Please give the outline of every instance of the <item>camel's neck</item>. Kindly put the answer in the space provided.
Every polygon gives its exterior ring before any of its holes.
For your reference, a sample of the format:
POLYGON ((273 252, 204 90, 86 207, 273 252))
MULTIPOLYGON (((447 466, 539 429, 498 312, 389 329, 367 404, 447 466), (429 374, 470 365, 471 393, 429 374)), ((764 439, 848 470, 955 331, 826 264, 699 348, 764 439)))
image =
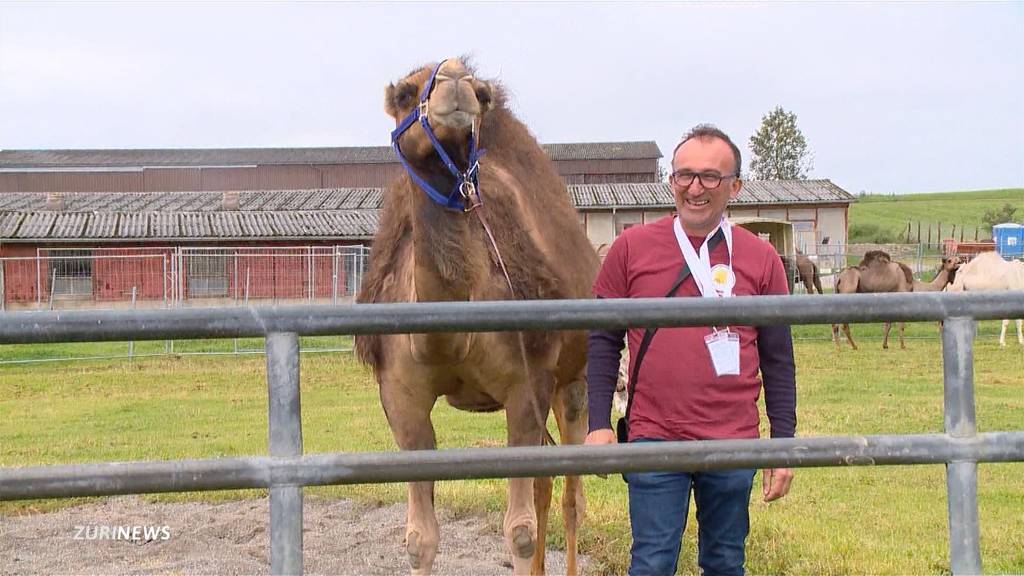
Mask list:
POLYGON ((949 270, 943 268, 939 270, 939 271, 929 284, 932 289, 936 291, 942 290, 947 283, 949 278, 949 270))
MULTIPOLYGON (((473 237, 471 215, 446 209, 435 203, 413 183, 412 211, 412 237, 414 256, 414 278, 417 301, 469 301, 473 286, 477 243, 473 237)), ((454 181, 442 174, 431 174, 427 178, 437 190, 450 191, 454 181)))

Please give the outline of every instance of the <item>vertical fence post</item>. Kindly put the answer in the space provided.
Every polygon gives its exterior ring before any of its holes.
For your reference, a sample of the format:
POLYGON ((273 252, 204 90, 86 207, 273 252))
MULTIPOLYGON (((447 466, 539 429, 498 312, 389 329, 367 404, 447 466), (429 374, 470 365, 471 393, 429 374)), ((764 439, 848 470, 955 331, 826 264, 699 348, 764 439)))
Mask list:
MULTIPOLYGON (((975 320, 965 317, 954 317, 944 320, 942 331, 944 386, 944 428, 947 435, 956 438, 967 438, 976 434, 973 380, 973 346, 975 320)), ((977 495, 977 461, 957 461, 947 463, 947 492, 950 560, 953 575, 981 573, 977 495)))
MULTIPOLYGON (((296 333, 270 333, 266 338, 267 371, 269 400, 268 409, 269 453, 273 458, 291 458, 300 456, 302 452, 301 419, 299 384, 299 341, 296 333)), ((302 573, 302 550, 303 498, 301 486, 275 485, 270 488, 270 517, 271 571, 273 575, 302 573)))
POLYGON ((332 305, 337 305, 338 285, 338 262, 339 250, 337 245, 333 246, 332 263, 332 305))

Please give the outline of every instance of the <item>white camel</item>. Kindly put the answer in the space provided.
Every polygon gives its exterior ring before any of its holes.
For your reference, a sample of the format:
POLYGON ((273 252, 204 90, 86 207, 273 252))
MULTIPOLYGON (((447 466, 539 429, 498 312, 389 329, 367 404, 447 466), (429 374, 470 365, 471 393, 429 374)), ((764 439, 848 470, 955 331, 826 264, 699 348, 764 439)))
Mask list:
MULTIPOLYGON (((1007 290, 1024 291, 1024 262, 1004 260, 1000 255, 994 252, 986 252, 979 255, 966 264, 962 265, 956 273, 954 282, 945 289, 950 291, 1007 290)), ((1024 347, 1024 330, 1022 326, 1024 320, 1016 318, 1016 323, 1018 342, 1024 347)), ((1004 347, 1009 319, 1004 319, 1002 323, 999 344, 1004 347)))

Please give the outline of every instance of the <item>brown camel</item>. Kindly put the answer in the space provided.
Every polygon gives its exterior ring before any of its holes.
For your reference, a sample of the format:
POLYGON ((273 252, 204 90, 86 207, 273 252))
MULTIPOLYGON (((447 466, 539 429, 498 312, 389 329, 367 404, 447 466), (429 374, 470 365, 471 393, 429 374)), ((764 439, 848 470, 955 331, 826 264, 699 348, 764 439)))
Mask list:
MULTIPOLYGON (((866 253, 861 262, 855 266, 847 268, 840 272, 836 282, 836 293, 841 294, 864 293, 911 292, 914 288, 912 271, 907 265, 892 261, 888 253, 877 249, 866 253)), ((850 332, 848 324, 844 323, 842 329, 852 348, 857 349, 850 332)), ((886 321, 884 330, 883 349, 887 349, 891 323, 886 321)), ((904 333, 904 323, 900 322, 899 330, 900 348, 905 350, 904 333)), ((832 324, 833 342, 839 350, 838 325, 832 324)))
MULTIPOLYGON (((524 125, 507 108, 502 87, 476 79, 465 61, 446 60, 439 66, 421 67, 386 89, 385 108, 401 129, 406 117, 425 112, 435 136, 462 176, 452 175, 418 120, 394 138, 408 165, 406 174, 391 184, 385 193, 380 225, 358 302, 417 302, 587 298, 599 261, 581 228, 564 185, 548 157, 524 125), (473 141, 487 153, 479 158, 478 187, 464 176, 472 172, 473 141), (463 198, 466 211, 435 202, 423 182, 441 195, 441 201, 463 198)), ((402 450, 435 449, 431 409, 441 395, 455 408, 471 411, 505 410, 509 446, 539 446, 547 435, 547 414, 553 410, 562 443, 581 444, 587 432, 586 384, 584 377, 586 342, 584 331, 403 334, 356 337, 357 356, 374 369, 385 414, 398 444, 402 450)), ((546 526, 552 491, 552 478, 511 478, 503 529, 516 573, 543 573, 546 526)), ((430 573, 440 536, 433 501, 433 481, 409 484, 406 547, 413 574, 430 573)), ((577 527, 585 511, 580 477, 567 477, 562 500, 568 571, 576 574, 577 527)))
POLYGON ((803 283, 808 294, 814 294, 816 289, 818 294, 823 294, 819 271, 817 265, 798 249, 796 252, 796 261, 797 279, 803 283))
POLYGON ((948 284, 952 283, 960 265, 959 259, 954 256, 943 258, 940 263, 939 268, 934 278, 929 282, 925 282, 917 280, 913 280, 913 292, 927 292, 942 291, 948 284))

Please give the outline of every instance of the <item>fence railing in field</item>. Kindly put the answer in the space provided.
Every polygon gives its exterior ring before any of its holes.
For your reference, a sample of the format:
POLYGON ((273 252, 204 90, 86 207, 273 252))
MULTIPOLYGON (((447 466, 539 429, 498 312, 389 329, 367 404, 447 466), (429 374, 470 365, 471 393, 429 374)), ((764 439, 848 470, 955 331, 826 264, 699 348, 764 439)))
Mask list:
POLYGON ((977 492, 977 463, 1024 461, 1024 431, 976 432, 973 378, 973 340, 976 320, 1024 316, 1024 292, 980 292, 876 295, 739 297, 731 299, 652 299, 395 304, 152 310, 126 310, 9 313, 0 315, 0 344, 117 340, 134 339, 266 337, 269 456, 0 468, 0 500, 250 488, 270 488, 270 566, 273 574, 302 573, 302 486, 315 485, 609 473, 652 470, 692 471, 737 468, 809 467, 872 465, 946 464, 950 563, 953 574, 981 573, 977 492), (927 434, 674 442, 644 445, 484 448, 402 452, 302 454, 298 335, 575 329, 662 326, 755 325, 884 321, 943 321, 944 434, 927 434))
POLYGON ((296 303, 342 303, 351 301, 357 292, 368 262, 369 249, 361 245, 331 246, 261 247, 151 247, 129 248, 60 248, 38 249, 36 255, 0 258, 0 309, 58 309, 137 307, 141 308, 296 303))

